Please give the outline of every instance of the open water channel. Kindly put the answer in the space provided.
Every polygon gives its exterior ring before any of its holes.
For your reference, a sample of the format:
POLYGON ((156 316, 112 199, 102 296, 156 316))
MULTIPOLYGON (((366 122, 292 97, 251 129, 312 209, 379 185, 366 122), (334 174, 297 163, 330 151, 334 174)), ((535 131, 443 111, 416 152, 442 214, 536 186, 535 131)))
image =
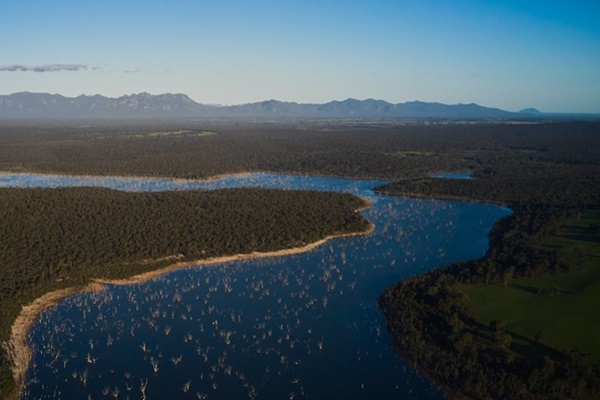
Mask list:
POLYGON ((0 175, 0 187, 36 187, 99 186, 131 191, 186 190, 249 187, 349 192, 367 199, 374 206, 362 213, 377 226, 370 235, 334 239, 310 252, 286 256, 194 267, 166 274, 142 284, 127 286, 108 286, 106 291, 73 296, 43 313, 31 330, 29 338, 33 352, 24 395, 24 399, 141 399, 183 398, 188 399, 443 399, 443 394, 394 353, 384 318, 377 305, 378 296, 389 286, 404 278, 456 261, 482 257, 488 247, 487 234, 498 219, 509 214, 510 210, 498 206, 449 201, 431 201, 376 195, 370 189, 385 182, 379 181, 252 173, 208 181, 130 178, 87 178, 26 174, 0 175))

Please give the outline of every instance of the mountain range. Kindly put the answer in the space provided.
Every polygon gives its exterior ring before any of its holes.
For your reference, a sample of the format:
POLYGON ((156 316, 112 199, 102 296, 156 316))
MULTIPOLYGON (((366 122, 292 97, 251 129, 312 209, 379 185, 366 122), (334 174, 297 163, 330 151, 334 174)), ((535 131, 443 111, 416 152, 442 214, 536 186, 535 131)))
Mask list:
POLYGON ((364 100, 349 99, 321 104, 304 104, 274 100, 230 106, 203 105, 194 101, 184 94, 167 94, 153 95, 146 93, 127 95, 112 99, 101 95, 69 97, 56 94, 20 92, 8 95, 0 95, 0 118, 19 118, 104 119, 157 119, 180 118, 228 118, 285 119, 308 118, 396 119, 400 118, 435 119, 490 119, 539 118, 546 115, 533 108, 528 108, 519 112, 513 112, 471 104, 461 104, 451 105, 416 101, 394 104, 381 100, 368 99, 364 100))

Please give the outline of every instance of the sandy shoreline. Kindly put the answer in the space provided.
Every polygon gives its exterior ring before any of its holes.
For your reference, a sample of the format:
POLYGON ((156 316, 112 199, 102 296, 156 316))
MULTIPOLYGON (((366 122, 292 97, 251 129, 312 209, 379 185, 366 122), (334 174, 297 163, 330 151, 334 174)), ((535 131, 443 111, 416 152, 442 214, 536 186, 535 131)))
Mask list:
MULTIPOLYGON (((24 388, 26 374, 31 357, 31 350, 28 345, 27 338, 31 328, 37 319, 45 310, 58 304, 67 297, 81 293, 100 291, 105 289, 105 285, 126 285, 139 284, 173 271, 198 266, 212 265, 234 261, 286 256, 310 251, 332 239, 344 237, 368 235, 373 232, 375 226, 369 220, 369 227, 366 231, 332 235, 328 236, 318 241, 299 247, 285 249, 269 252, 257 252, 212 258, 193 261, 178 262, 163 268, 133 276, 125 279, 113 280, 92 279, 90 284, 83 287, 75 287, 49 292, 38 298, 28 305, 24 306, 11 327, 11 337, 8 343, 2 344, 11 359, 13 376, 15 383, 15 389, 7 399, 19 399, 24 388)), ((371 207, 369 206, 356 210, 361 211, 371 207)))

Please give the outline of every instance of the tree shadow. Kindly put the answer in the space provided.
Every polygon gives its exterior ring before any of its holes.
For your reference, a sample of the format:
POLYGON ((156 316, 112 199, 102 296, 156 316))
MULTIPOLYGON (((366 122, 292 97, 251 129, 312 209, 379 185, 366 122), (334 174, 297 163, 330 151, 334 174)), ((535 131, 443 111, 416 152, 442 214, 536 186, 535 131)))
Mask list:
POLYGON ((556 288, 542 288, 531 286, 524 285, 520 284, 511 284, 510 287, 526 292, 533 294, 545 296, 569 295, 574 295, 578 294, 572 291, 562 290, 556 288))
POLYGON ((540 290, 536 287, 523 285, 521 284, 510 284, 509 286, 516 289, 530 293, 535 294, 540 294, 539 291, 540 290))
POLYGON ((565 354, 562 352, 554 348, 520 334, 510 331, 509 334, 513 337, 513 341, 510 346, 513 351, 526 358, 542 359, 546 356, 556 361, 561 362, 565 360, 565 354), (519 341, 515 341, 516 338, 519 341))

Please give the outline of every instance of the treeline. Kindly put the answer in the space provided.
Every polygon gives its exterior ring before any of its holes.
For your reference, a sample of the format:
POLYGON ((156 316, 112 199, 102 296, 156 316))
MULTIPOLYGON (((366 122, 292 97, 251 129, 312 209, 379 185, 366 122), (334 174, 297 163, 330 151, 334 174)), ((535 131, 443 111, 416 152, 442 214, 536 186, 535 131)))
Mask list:
POLYGON ((539 244, 538 238, 553 233, 563 211, 532 207, 518 209, 496 225, 490 237, 490 250, 482 260, 454 264, 398 283, 390 288, 380 297, 379 302, 388 322, 388 328, 393 338, 396 349, 422 371, 458 398, 485 399, 598 399, 600 391, 600 368, 593 360, 576 350, 563 353, 537 342, 531 344, 537 351, 525 353, 511 342, 511 336, 502 322, 494 321, 488 326, 484 326, 473 319, 471 305, 465 294, 458 287, 458 283, 485 283, 508 284, 513 277, 534 277, 577 268, 576 264, 570 264, 539 244))
POLYGON ((383 194, 387 193, 413 197, 420 197, 501 203, 516 207, 531 204, 559 207, 576 208, 588 208, 600 204, 600 192, 597 187, 600 183, 599 169, 594 166, 586 167, 561 171, 559 167, 555 167, 540 171, 536 174, 528 173, 523 175, 517 174, 507 174, 503 176, 483 176, 468 180, 450 179, 422 178, 397 181, 380 187, 375 190, 383 194))
MULTIPOLYGON (((231 189, 208 191, 133 193, 97 188, 63 188, 59 189, 0 189, 0 259, 2 263, 2 278, 0 282, 0 343, 8 340, 11 326, 23 305, 52 290, 88 284, 91 278, 122 278, 159 268, 173 262, 260 251, 269 251, 305 245, 329 235, 365 231, 370 223, 355 210, 366 206, 363 200, 349 194, 301 191, 285 191, 254 189, 231 189), (177 258, 157 262, 153 261, 170 256, 177 258)), ((0 397, 5 397, 13 384, 6 353, 0 359, 0 397)))
POLYGON ((439 179, 421 175, 400 179, 378 188, 377 192, 403 196, 487 202, 505 204, 515 208, 530 205, 540 205, 563 208, 594 208, 600 206, 600 193, 597 189, 600 185, 600 124, 552 124, 548 125, 482 128, 479 137, 471 136, 472 141, 460 143, 464 147, 456 153, 469 167, 464 170, 473 172, 473 179, 439 179))
POLYGON ((188 121, 180 123, 137 125, 99 123, 95 124, 69 123, 5 123, 0 126, 0 170, 49 172, 100 175, 135 175, 195 178, 245 171, 264 171, 356 177, 381 178, 394 180, 424 177, 436 172, 473 171, 478 176, 493 176, 507 180, 507 186, 513 178, 542 176, 547 169, 562 169, 564 178, 598 174, 600 166, 597 155, 600 144, 600 123, 586 122, 530 124, 457 123, 445 124, 443 120, 417 124, 410 121, 294 121, 287 123, 188 121), (158 135, 152 133, 182 130, 218 132, 213 136, 158 135))
POLYGON ((556 233, 562 220, 571 214, 570 210, 535 206, 525 206, 513 209, 513 214, 502 219, 495 224, 489 236, 489 250, 484 258, 451 265, 447 268, 447 272, 451 274, 457 282, 472 284, 488 284, 496 282, 506 285, 514 278, 522 277, 527 278, 534 278, 576 270, 579 263, 567 262, 555 252, 540 243, 540 238, 556 233))

